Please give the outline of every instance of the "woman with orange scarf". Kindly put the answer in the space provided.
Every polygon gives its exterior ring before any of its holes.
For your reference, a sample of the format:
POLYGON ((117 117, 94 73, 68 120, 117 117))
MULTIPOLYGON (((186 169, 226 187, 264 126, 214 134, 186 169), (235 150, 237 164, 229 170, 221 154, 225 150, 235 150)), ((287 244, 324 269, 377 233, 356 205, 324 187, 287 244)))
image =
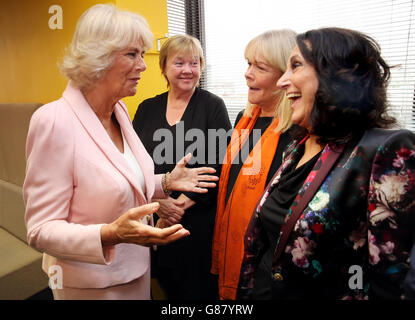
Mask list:
POLYGON ((245 57, 248 63, 248 68, 245 74, 248 89, 248 103, 246 108, 238 114, 232 136, 222 168, 218 192, 218 203, 213 244, 212 273, 219 275, 219 295, 221 299, 235 299, 244 249, 243 238, 254 208, 273 174, 280 165, 282 158, 282 152, 291 139, 290 129, 291 123, 291 108, 284 92, 277 87, 277 82, 286 69, 286 63, 291 52, 295 45, 295 32, 290 30, 271 30, 256 37, 249 42, 245 50, 245 57))

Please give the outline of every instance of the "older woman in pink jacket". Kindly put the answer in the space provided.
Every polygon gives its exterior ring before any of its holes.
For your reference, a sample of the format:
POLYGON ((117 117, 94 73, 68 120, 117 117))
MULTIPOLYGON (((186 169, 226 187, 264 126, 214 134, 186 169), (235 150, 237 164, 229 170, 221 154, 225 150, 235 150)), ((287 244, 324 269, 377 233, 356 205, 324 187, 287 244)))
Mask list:
POLYGON ((134 131, 126 107, 120 99, 135 95, 141 74, 146 68, 143 58, 144 51, 152 47, 153 37, 144 18, 136 14, 119 10, 111 5, 96 5, 87 10, 80 18, 70 47, 60 68, 70 81, 61 98, 45 105, 35 112, 31 120, 27 141, 27 170, 24 185, 24 195, 29 244, 44 253, 43 269, 53 280, 60 279, 52 288, 55 299, 150 299, 150 262, 148 245, 168 243, 190 234, 180 224, 163 229, 152 226, 151 214, 159 208, 158 203, 149 203, 152 198, 163 197, 172 190, 206 192, 208 187, 215 186, 216 177, 207 174, 215 170, 209 168, 187 169, 186 164, 190 157, 186 156, 171 173, 155 176, 153 162, 134 131))

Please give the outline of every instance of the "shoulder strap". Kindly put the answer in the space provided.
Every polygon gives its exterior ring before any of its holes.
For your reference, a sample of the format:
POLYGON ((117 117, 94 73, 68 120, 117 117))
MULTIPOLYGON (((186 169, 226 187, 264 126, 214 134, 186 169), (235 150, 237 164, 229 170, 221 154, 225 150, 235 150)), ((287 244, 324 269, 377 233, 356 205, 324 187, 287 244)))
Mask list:
POLYGON ((320 186, 335 163, 344 150, 345 144, 337 146, 336 151, 331 147, 323 166, 320 167, 317 172, 315 177, 312 181, 302 197, 301 197, 297 206, 295 206, 285 225, 283 225, 273 260, 273 264, 278 261, 278 260, 286 246, 289 237, 297 221, 301 214, 317 191, 320 186))

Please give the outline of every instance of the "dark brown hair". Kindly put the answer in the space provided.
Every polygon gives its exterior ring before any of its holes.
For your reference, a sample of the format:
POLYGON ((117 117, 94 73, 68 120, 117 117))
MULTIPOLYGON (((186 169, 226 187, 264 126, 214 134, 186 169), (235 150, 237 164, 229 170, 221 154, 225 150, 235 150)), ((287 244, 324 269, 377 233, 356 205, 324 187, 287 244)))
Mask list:
POLYGON ((389 127, 396 123, 396 119, 387 114, 387 87, 390 76, 390 67, 380 55, 380 48, 376 41, 370 37, 357 31, 338 28, 323 28, 321 29, 311 30, 297 36, 297 44, 303 56, 315 69, 318 76, 319 84, 314 105, 311 114, 311 126, 314 134, 320 137, 319 142, 323 144, 330 142, 340 141, 357 132, 376 127, 385 128, 389 127))

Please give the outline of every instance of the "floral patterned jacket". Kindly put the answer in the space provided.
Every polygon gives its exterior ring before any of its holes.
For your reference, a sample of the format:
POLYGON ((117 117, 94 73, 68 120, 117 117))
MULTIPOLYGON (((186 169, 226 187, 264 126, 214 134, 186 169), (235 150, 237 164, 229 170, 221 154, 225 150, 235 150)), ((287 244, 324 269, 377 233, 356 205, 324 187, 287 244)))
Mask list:
MULTIPOLYGON (((272 284, 272 299, 402 299, 402 284, 409 267, 409 253, 415 240, 415 135, 408 130, 393 130, 371 129, 362 136, 352 138, 346 145, 342 153, 300 216, 289 238, 284 252, 278 261, 274 258, 270 280, 272 284)), ((285 169, 292 163, 300 158, 298 141, 287 147, 282 164, 265 190, 256 210, 253 214, 245 236, 245 249, 237 295, 237 299, 250 299, 252 295, 258 263, 269 245, 258 213, 267 196, 278 182, 285 169)), ((292 205, 295 206, 304 194, 319 168, 324 165, 331 147, 327 145, 300 190, 292 205)))

